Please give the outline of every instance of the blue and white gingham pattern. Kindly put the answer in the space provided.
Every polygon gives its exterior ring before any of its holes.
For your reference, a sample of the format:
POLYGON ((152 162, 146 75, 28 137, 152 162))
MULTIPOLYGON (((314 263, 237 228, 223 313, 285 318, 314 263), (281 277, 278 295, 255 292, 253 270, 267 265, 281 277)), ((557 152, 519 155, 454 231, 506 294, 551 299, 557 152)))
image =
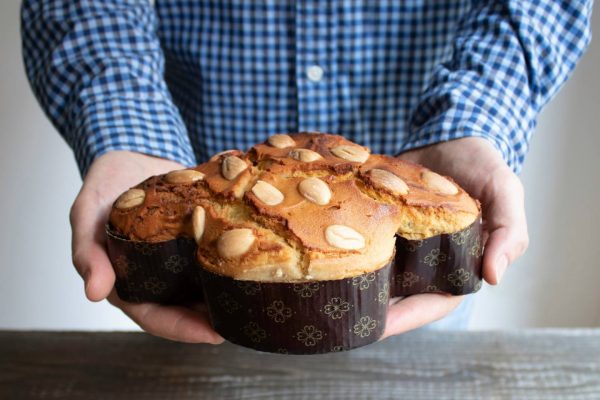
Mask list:
POLYGON ((112 150, 130 150, 172 159, 190 166, 214 153, 231 147, 244 149, 274 133, 313 130, 339 133, 378 152, 390 154, 458 137, 481 136, 492 142, 515 171, 520 171, 539 109, 550 100, 570 74, 590 41, 591 0, 418 1, 320 0, 289 1, 201 0, 25 0, 22 7, 23 51, 27 73, 36 96, 60 133, 73 148, 83 175, 95 157, 112 150), (319 81, 308 79, 307 70, 316 64, 325 72, 319 81))

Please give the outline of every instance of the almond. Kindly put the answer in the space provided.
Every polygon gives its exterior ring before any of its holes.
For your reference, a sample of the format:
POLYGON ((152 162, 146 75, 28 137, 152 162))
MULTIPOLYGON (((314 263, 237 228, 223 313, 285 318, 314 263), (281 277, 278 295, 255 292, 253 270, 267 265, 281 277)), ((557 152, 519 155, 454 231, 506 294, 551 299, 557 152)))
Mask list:
POLYGON ((118 209, 127 209, 135 207, 140 205, 144 203, 145 197, 145 191, 141 189, 130 189, 119 196, 115 203, 115 207, 118 209))
POLYGON ((217 242, 217 251, 222 258, 229 259, 239 257, 245 254, 250 248, 255 241, 255 237, 251 229, 243 228, 234 229, 224 232, 219 238, 217 242))
POLYGON ((237 151, 238 150, 232 149, 228 149, 215 154, 208 160, 210 161, 214 161, 218 160, 221 156, 237 151))
POLYGON ((241 173, 249 167, 243 160, 236 156, 229 156, 222 160, 221 171, 224 178, 228 180, 233 180, 241 173))
POLYGON ((204 179, 205 174, 199 171, 193 170, 186 169, 182 170, 177 170, 169 172, 166 176, 167 182, 174 184, 187 184, 195 182, 204 179))
POLYGON ((391 172, 381 169, 372 169, 368 172, 372 182, 375 187, 383 188, 388 190, 395 195, 405 195, 409 193, 409 189, 406 183, 400 178, 396 175, 391 172))
POLYGON ((204 208, 200 206, 196 206, 193 211, 192 216, 192 222, 194 238, 198 244, 202 238, 205 228, 206 217, 206 213, 204 208))
POLYGON ((341 145, 330 149, 332 150, 330 151, 337 157, 347 160, 347 161, 363 163, 368 159, 370 154, 362 148, 357 146, 345 145, 341 145))
POLYGON ((258 180, 255 184, 252 189, 252 193, 261 201, 267 205, 274 206, 280 204, 284 199, 284 195, 277 188, 270 184, 262 180, 258 180))
POLYGON ((323 158, 319 153, 308 149, 295 149, 290 151, 288 155, 292 158, 298 161, 305 162, 312 162, 323 158))
POLYGON ((298 191, 308 200, 316 204, 320 205, 324 205, 328 204, 330 200, 332 195, 331 191, 329 187, 325 182, 320 179, 315 177, 305 179, 299 183, 298 187, 298 191))
POLYGON ((331 225, 326 228, 325 233, 326 240, 331 246, 347 250, 357 250, 363 248, 365 245, 365 240, 363 236, 355 230, 345 225, 331 225))
POLYGON ((267 140, 267 141, 271 146, 282 149, 282 148, 291 147, 296 145, 295 141, 288 135, 284 134, 277 134, 270 136, 267 140))
POLYGON ((426 186, 430 189, 439 193, 447 195, 456 195, 458 192, 458 188, 454 184, 444 177, 434 172, 428 170, 421 173, 421 177, 426 186))

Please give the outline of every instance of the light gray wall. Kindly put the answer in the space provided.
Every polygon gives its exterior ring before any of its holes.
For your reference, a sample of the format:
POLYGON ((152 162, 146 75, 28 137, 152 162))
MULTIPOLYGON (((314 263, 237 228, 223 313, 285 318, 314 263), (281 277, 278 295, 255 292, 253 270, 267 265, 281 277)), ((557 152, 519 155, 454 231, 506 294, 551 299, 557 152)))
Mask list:
MULTIPOLYGON (((600 162, 598 154, 600 147, 600 43, 596 40, 570 82, 543 114, 522 177, 525 185, 531 240, 530 250, 507 274, 502 285, 496 288, 485 287, 479 295, 471 327, 482 329, 551 326, 600 326, 600 246, 595 235, 600 221, 600 162)), ((21 61, 18 21, 19 0, 0 1, 0 329, 79 329, 112 330, 136 328, 119 311, 104 303, 93 304, 84 299, 81 281, 71 265, 68 209, 79 188, 80 181, 71 152, 42 114, 26 82, 21 61)), ((600 29, 600 18, 597 6, 594 22, 600 29)))
POLYGON ((105 302, 94 304, 84 299, 82 282, 72 266, 70 258, 70 230, 68 222, 69 207, 81 183, 71 151, 46 119, 32 94, 25 77, 20 48, 19 21, 19 0, 2 0, 0 4, 0 255, 0 329, 130 329, 136 327, 122 313, 105 302))
MULTIPOLYGON (((597 236, 600 218, 600 39, 596 37, 570 80, 541 116, 521 178, 526 189, 526 205, 531 243, 527 254, 512 267, 501 286, 483 290, 476 305, 472 326, 476 328, 559 326, 600 326, 600 247, 597 236)), ((595 6, 592 22, 594 31, 600 31, 600 5, 595 6)))

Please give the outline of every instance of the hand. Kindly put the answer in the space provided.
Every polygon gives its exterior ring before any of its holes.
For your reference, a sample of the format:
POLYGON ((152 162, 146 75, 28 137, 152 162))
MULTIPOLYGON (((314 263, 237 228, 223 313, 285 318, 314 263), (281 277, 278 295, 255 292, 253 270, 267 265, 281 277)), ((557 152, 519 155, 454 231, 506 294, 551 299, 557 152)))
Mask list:
MULTIPOLYGON (((415 162, 444 175, 450 176, 472 196, 480 200, 482 207, 486 240, 483 259, 483 277, 490 285, 498 285, 508 266, 524 253, 528 245, 528 237, 524 203, 524 194, 523 187, 519 179, 504 162, 499 152, 484 138, 469 137, 441 143, 404 153, 399 158, 415 162)), ((391 303, 384 337, 401 333, 417 328, 446 316, 460 304, 462 297, 442 294, 419 294, 399 300, 394 298, 391 303)))
POLYGON ((72 256, 75 267, 84 280, 86 297, 92 301, 100 301, 106 298, 114 305, 119 308, 143 329, 151 334, 173 340, 184 342, 199 343, 203 342, 217 344, 224 340, 212 329, 205 312, 174 306, 163 306, 151 303, 133 304, 120 300, 114 290, 115 274, 106 252, 105 225, 113 202, 121 193, 150 176, 185 167, 177 163, 141 154, 124 151, 113 151, 98 157, 91 166, 80 191, 71 208, 70 219, 72 230, 72 256))

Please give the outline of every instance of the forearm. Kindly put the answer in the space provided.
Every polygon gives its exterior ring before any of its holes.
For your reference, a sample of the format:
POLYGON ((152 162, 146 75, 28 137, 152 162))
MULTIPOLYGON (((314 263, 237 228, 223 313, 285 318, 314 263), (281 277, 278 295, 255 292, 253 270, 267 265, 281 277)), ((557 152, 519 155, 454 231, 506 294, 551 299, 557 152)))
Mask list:
POLYGON ((591 1, 546 1, 541 3, 528 1, 481 1, 468 13, 458 26, 450 59, 435 69, 428 87, 424 91, 410 121, 409 134, 404 151, 448 140, 471 136, 483 137, 493 144, 501 153, 506 163, 516 172, 520 171, 536 121, 537 116, 541 109, 556 93, 570 75, 590 41, 590 25, 591 1))
POLYGON ((129 150, 169 159, 191 166, 195 161, 185 127, 163 80, 164 59, 156 33, 156 17, 149 1, 119 0, 89 2, 26 0, 21 8, 23 53, 27 74, 35 95, 54 125, 74 151, 81 171, 84 176, 92 161, 100 155, 113 150, 129 150))

